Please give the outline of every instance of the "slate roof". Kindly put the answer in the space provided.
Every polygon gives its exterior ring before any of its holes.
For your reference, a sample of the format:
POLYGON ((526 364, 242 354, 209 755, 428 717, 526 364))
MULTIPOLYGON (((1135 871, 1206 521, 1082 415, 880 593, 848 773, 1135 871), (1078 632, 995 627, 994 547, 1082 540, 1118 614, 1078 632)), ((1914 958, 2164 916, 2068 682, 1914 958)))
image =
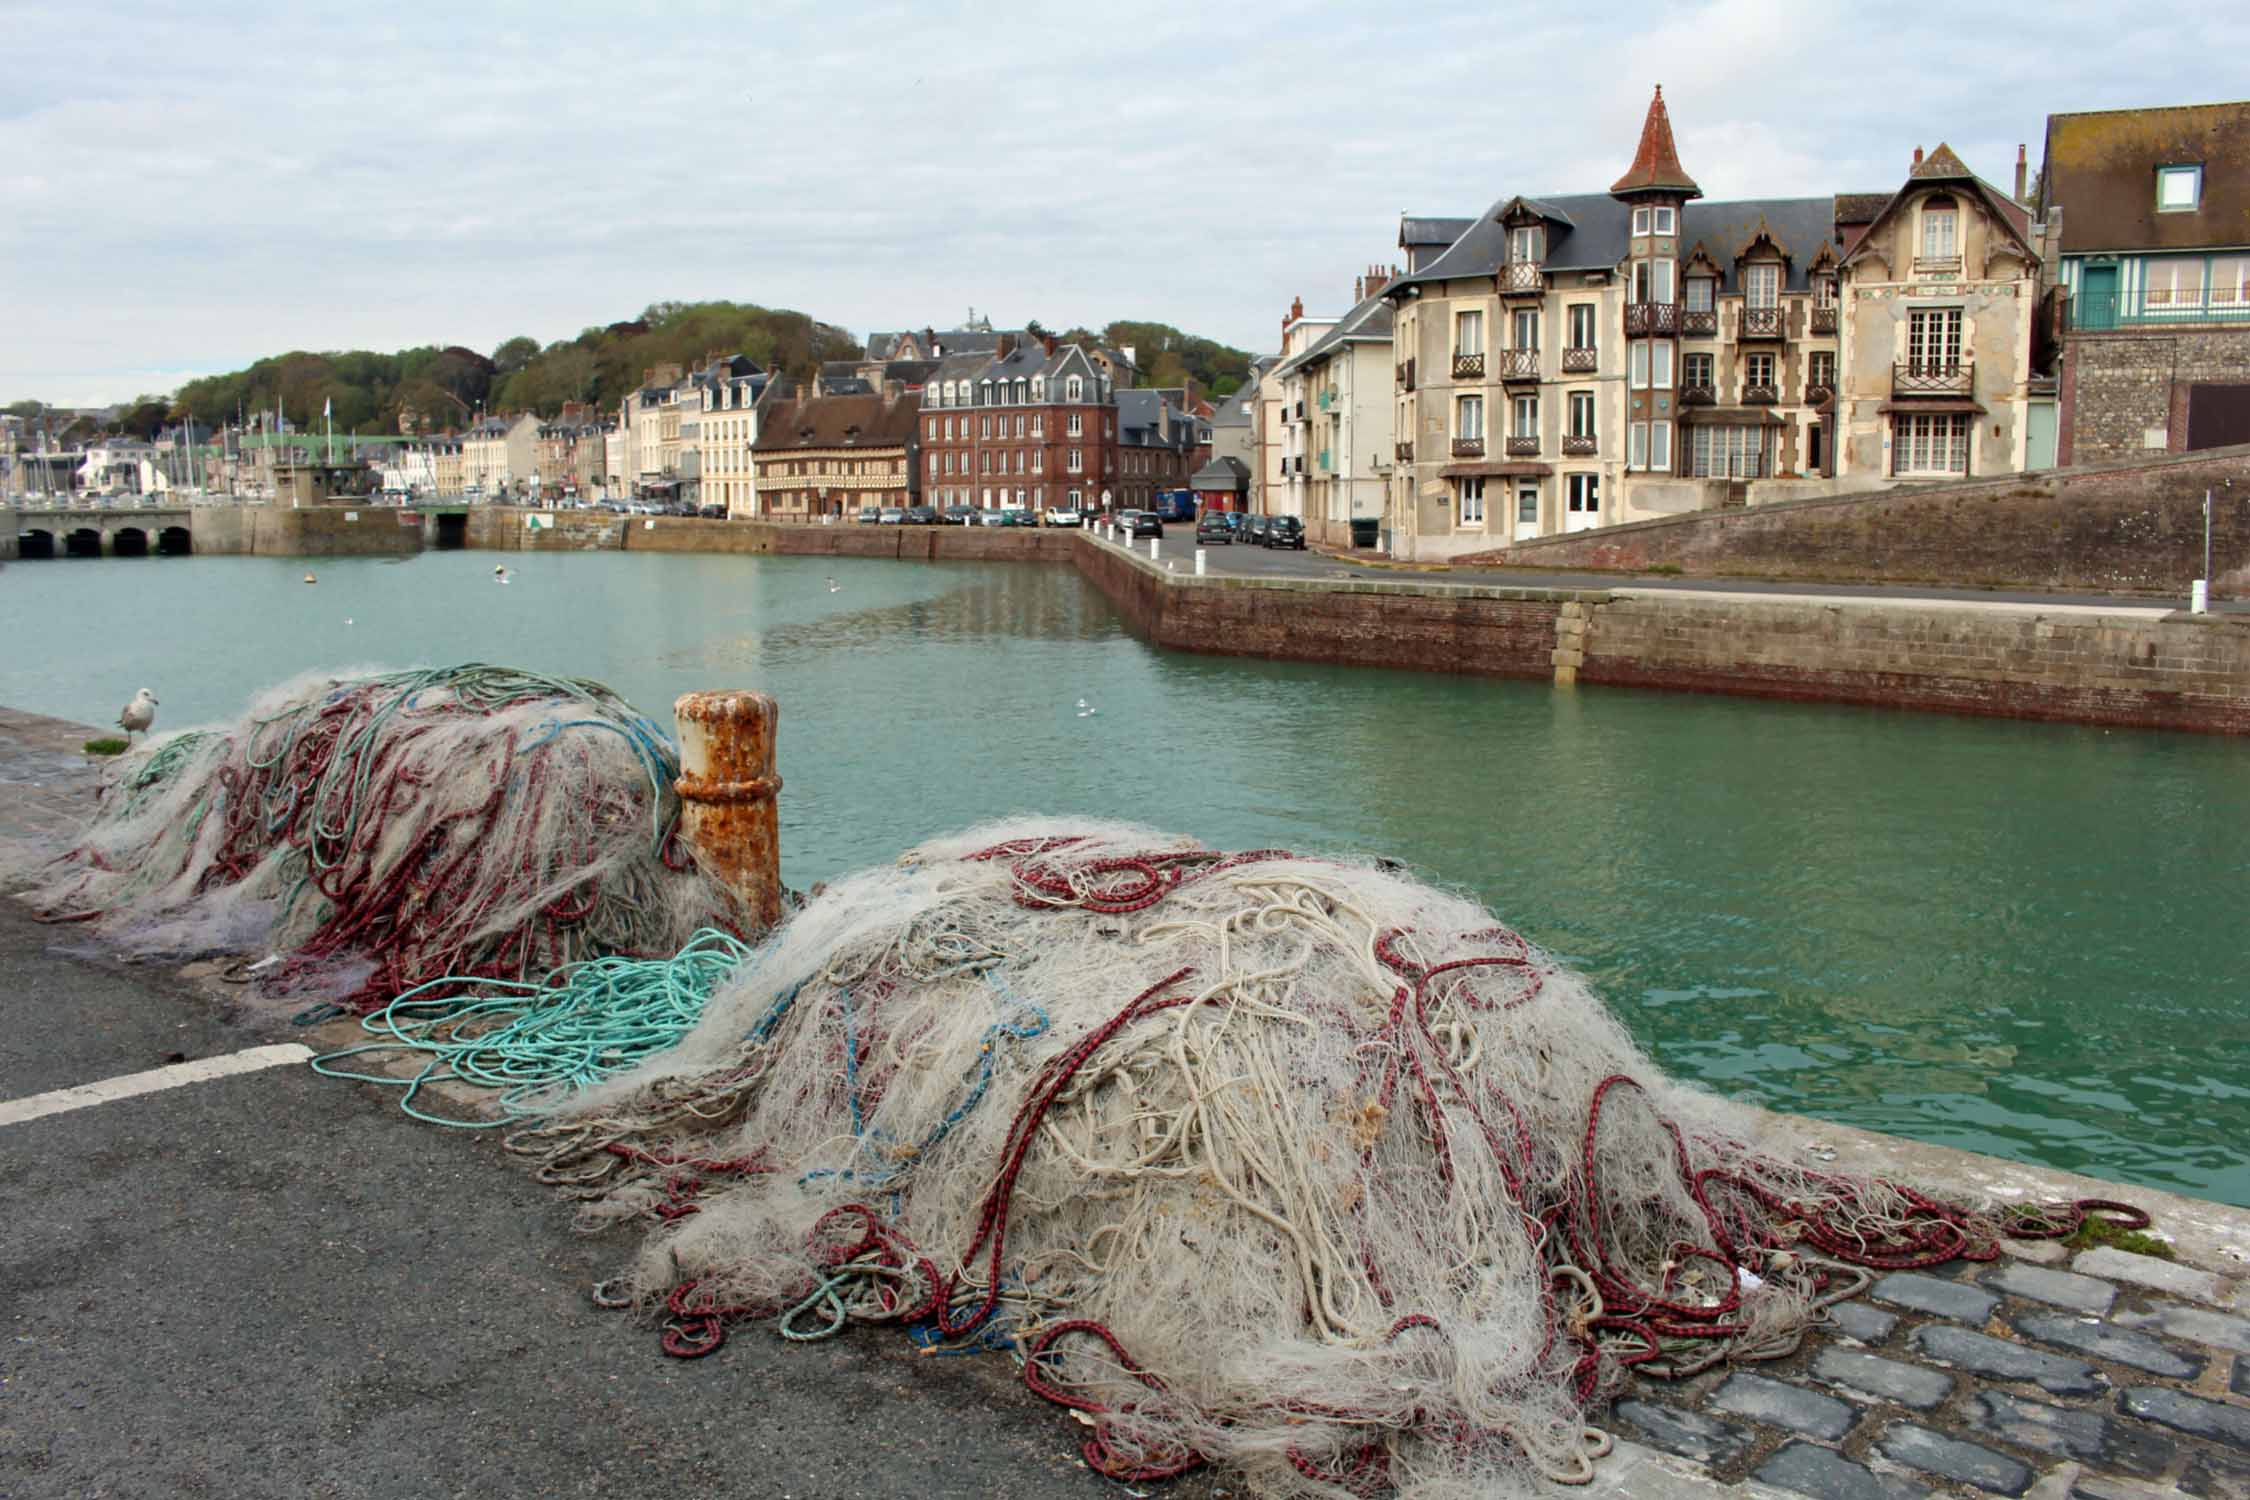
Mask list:
MULTIPOLYGON (((1549 221, 1544 269, 1551 272, 1614 271, 1626 260, 1629 247, 1631 206, 1605 193, 1502 198, 1476 220, 1454 245, 1423 270, 1400 277, 1381 292, 1386 301, 1403 286, 1462 277, 1492 276, 1505 261, 1507 236, 1500 217, 1512 206, 1528 207, 1549 221)), ((1722 268, 1721 292, 1739 291, 1735 259, 1762 222, 1788 251, 1787 289, 1805 291, 1808 271, 1822 244, 1834 240, 1834 197, 1829 197, 1690 202, 1682 207, 1679 240, 1684 261, 1700 242, 1722 268)))
POLYGON ((1467 218, 1407 216, 1400 221, 1399 248, 1410 248, 1450 245, 1475 222, 1467 218))
POLYGON ((1230 456, 1218 456, 1196 470, 1190 481, 1190 488, 1232 491, 1247 483, 1250 469, 1240 461, 1230 456))
POLYGON ((1296 356, 1276 368, 1274 373, 1282 374, 1323 361, 1347 342, 1377 341, 1390 342, 1396 309, 1380 290, 1361 301, 1296 356))
POLYGON ((2063 209, 2062 250, 2070 254, 2106 251, 2188 250, 2250 245, 2250 144, 2250 101, 2050 115, 2045 132, 2040 209, 2057 204, 2063 209), (2196 211, 2155 212, 2155 169, 2160 165, 2203 165, 2202 195, 2196 211))
POLYGON ((1171 412, 1169 437, 1159 431, 1160 408, 1171 405, 1166 392, 1151 388, 1134 388, 1117 391, 1114 396, 1118 412, 1120 446, 1165 447, 1182 451, 1194 445, 1196 420, 1175 408, 1171 412))
POLYGON ((883 360, 891 358, 901 340, 911 335, 921 342, 936 341, 948 354, 979 352, 989 354, 997 351, 1002 335, 1000 331, 988 329, 909 329, 895 332, 871 333, 867 342, 867 354, 870 359, 883 360))

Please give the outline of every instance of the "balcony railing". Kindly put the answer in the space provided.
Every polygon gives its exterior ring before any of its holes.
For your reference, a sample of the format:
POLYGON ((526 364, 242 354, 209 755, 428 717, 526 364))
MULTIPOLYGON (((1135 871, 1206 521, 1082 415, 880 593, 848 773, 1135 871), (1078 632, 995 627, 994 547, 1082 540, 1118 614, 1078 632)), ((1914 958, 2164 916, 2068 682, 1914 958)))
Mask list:
POLYGON ((1539 295, 1545 292, 1544 275, 1538 265, 1530 262, 1510 262, 1500 267, 1495 278, 1501 295, 1539 295))
POLYGON ((1894 364, 1893 396, 1966 396, 1973 390, 1973 361, 1915 363, 1894 364))
POLYGON ((1561 441, 1561 450, 1564 456, 1578 457, 1595 455, 1598 450, 1598 441, 1594 434, 1566 434, 1561 441))
POLYGON ((1539 361, 1539 352, 1536 348, 1499 351, 1499 377, 1506 381, 1535 381, 1540 378, 1539 361))
POLYGON ((1818 379, 1808 379, 1805 391, 1805 402, 1809 405, 1821 405, 1833 398, 1834 391, 1832 382, 1818 379))
POLYGON ((1625 329, 1629 336, 1675 335, 1679 330, 1680 306, 1676 303, 1629 303, 1625 309, 1625 329))
POLYGON ((1485 452, 1485 441, 1480 437, 1470 437, 1456 436, 1451 443, 1451 455, 1458 458, 1482 458, 1485 452))
POLYGON ((1771 384, 1746 383, 1743 389, 1742 399, 1745 404, 1774 404, 1778 402, 1779 396, 1778 386, 1771 384))
POLYGON ((1412 357, 1397 366, 1397 383, 1402 391, 1411 392, 1416 389, 1416 362, 1412 357))
POLYGON ((1810 310, 1809 331, 1816 335, 1833 335, 1838 331, 1838 309, 1834 305, 1816 306, 1810 310))
POLYGON ((1512 458, 1526 458, 1537 457, 1540 451, 1540 439, 1536 436, 1520 436, 1511 436, 1506 439, 1506 454, 1512 458))
POLYGON ((1574 348, 1567 348, 1562 352, 1561 369, 1564 374, 1592 374, 1598 370, 1598 350, 1594 348, 1574 348))
POLYGON ((1709 382, 1695 383, 1683 383, 1680 389, 1680 400, 1683 405, 1710 405, 1715 403, 1715 390, 1709 382))
POLYGON ((1474 379, 1482 379, 1485 372, 1485 357, 1481 354, 1467 354, 1457 353, 1453 359, 1453 376, 1455 380, 1474 379))
POLYGON ((2237 287, 2214 285, 2208 298, 2197 292, 2184 293, 2168 288, 2129 294, 2080 290, 2070 304, 2071 327, 2077 331, 2103 331, 2124 326, 2229 323, 2250 323, 2250 297, 2241 296, 2237 287))
POLYGON ((1959 255, 1939 257, 1915 256, 1912 260, 1912 274, 1917 277, 1928 276, 1938 277, 1959 276, 1963 269, 1963 261, 1959 255))
POLYGON ((1688 336, 1715 336, 1717 332, 1717 314, 1715 309, 1683 309, 1680 316, 1681 334, 1688 336))
POLYGON ((1780 307, 1753 307, 1745 306, 1742 311, 1738 337, 1745 339, 1772 339, 1784 337, 1786 331, 1785 311, 1780 307))
POLYGON ((1397 442, 1395 446, 1395 457, 1398 462, 1412 462, 1414 457, 1414 445, 1410 442, 1397 442))

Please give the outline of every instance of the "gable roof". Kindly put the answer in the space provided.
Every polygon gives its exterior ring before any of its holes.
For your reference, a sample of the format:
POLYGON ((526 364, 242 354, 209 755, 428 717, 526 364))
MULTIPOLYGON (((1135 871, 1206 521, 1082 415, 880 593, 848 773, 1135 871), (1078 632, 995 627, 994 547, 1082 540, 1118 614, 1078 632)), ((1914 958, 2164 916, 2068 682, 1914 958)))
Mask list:
POLYGON ((1476 221, 1468 218, 1405 216, 1400 221, 1399 248, 1410 248, 1450 245, 1476 221))
POLYGON ((1393 333, 1395 310, 1381 288, 1360 302, 1298 354, 1275 368, 1272 374, 1281 375, 1322 362, 1344 345, 1353 342, 1390 342, 1393 333))
POLYGON ((877 394, 858 393, 779 402, 763 415, 753 447, 757 451, 854 447, 877 448, 905 446, 915 435, 920 399, 911 392, 888 404, 877 394))
POLYGON ((2058 204, 2063 210, 2062 249, 2066 254, 2102 251, 2185 250, 2250 245, 2250 175, 2241 164, 2250 159, 2250 101, 2049 115, 2043 152, 2040 210, 2058 204), (2158 213, 2155 208, 2155 173, 2158 166, 2202 164, 2202 194, 2196 210, 2158 213))
POLYGON ((1611 193, 1624 194, 1651 191, 1676 191, 1695 198, 1700 196, 1700 189, 1679 160, 1668 114, 1659 84, 1655 89, 1634 159, 1625 174, 1612 185, 1611 193))
POLYGON ((1937 186, 1955 187, 1977 200, 1992 220, 2000 225, 2022 254, 2036 262, 2038 257, 2028 238, 2029 211, 1974 174, 1943 142, 1911 168, 1907 179, 1850 246, 1842 260, 1847 265, 1859 257, 1871 239, 1875 228, 1895 211, 1910 192, 1937 186))

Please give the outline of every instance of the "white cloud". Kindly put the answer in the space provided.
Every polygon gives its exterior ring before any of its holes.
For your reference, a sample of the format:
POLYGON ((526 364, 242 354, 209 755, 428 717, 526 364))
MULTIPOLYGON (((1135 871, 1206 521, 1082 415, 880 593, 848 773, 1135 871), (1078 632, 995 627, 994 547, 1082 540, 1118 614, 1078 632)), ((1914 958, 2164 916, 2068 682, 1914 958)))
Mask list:
POLYGON ((1146 316, 1262 350, 1291 296, 1335 308, 1366 264, 1394 260, 1398 212, 1471 213, 1508 192, 1600 191, 1630 159, 1651 83, 1664 82, 1684 161, 1713 198, 1884 189, 1898 182, 1914 147, 1948 140, 1987 178, 2007 180, 2017 140, 2037 145, 2046 112, 2227 97, 2250 21, 2182 19, 2158 29, 2120 27, 2106 7, 2008 4, 1978 12, 1971 39, 1938 45, 1883 18, 1755 0, 1533 16, 1448 0, 1403 13, 1337 5, 1286 13, 1180 4, 675 5, 654 12, 589 5, 397 6, 367 17, 223 3, 185 15, 150 4, 15 7, 11 30, 25 55, 72 55, 73 68, 18 71, 1 106, 0 284, 13 292, 0 399, 86 389, 129 396, 157 371, 220 368, 280 350, 564 336, 668 297, 725 297, 800 308, 862 332, 980 311, 1052 324, 1146 316))

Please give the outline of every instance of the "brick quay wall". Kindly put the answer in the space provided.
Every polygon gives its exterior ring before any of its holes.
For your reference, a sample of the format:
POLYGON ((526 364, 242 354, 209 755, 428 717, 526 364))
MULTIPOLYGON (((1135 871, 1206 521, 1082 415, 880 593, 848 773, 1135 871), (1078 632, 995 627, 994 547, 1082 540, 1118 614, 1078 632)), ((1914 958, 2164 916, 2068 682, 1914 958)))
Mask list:
POLYGON ((2250 618, 2140 610, 1637 590, 1579 591, 1468 587, 1418 582, 1350 582, 1181 576, 1090 534, 1078 540, 1077 566, 1148 640, 1173 649, 1324 663, 1732 694, 2130 727, 2250 735, 2250 618))

